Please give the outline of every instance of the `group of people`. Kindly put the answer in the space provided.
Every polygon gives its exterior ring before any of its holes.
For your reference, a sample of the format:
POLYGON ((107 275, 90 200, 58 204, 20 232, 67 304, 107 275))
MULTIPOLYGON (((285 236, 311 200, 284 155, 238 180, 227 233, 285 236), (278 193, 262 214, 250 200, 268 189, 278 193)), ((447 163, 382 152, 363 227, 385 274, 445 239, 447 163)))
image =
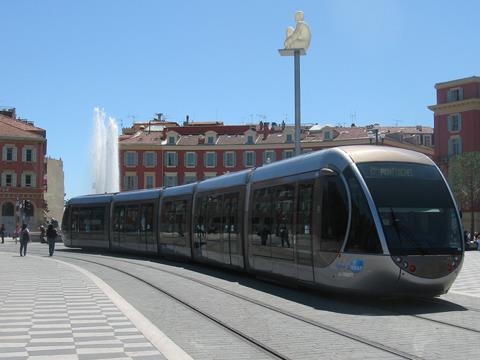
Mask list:
MULTIPOLYGON (((42 225, 40 228, 40 238, 42 243, 48 242, 49 247, 49 256, 53 255, 55 247, 55 243, 57 236, 57 231, 52 223, 47 225, 47 229, 42 225)), ((21 228, 17 225, 13 235, 16 244, 18 238, 20 242, 20 256, 25 256, 27 251, 27 245, 30 240, 30 231, 26 224, 22 224, 21 228)), ((6 231, 4 224, 1 224, 0 229, 0 234, 1 242, 3 245, 5 239, 6 231)))
POLYGON ((480 232, 474 232, 473 234, 467 231, 464 232, 464 236, 466 247, 467 249, 471 249, 474 244, 476 244, 476 248, 479 252, 480 250, 480 232))

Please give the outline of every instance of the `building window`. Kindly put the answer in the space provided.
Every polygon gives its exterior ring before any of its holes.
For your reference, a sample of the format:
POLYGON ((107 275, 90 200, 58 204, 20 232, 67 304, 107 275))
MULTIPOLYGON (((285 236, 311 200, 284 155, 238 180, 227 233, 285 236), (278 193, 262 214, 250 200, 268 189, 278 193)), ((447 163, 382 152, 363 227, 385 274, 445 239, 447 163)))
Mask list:
POLYGON ((34 178, 35 177, 31 174, 24 174, 24 187, 35 187, 34 178))
POLYGON ((3 154, 2 159, 5 161, 15 161, 17 160, 16 155, 17 152, 15 147, 12 145, 5 145, 3 148, 3 154))
POLYGON ((288 143, 292 143, 293 141, 293 134, 286 134, 286 142, 288 143))
POLYGON ((224 153, 224 166, 227 167, 235 167, 236 164, 235 153, 231 151, 224 153))
POLYGON ((271 150, 266 150, 268 151, 264 151, 263 158, 263 163, 264 165, 267 164, 274 162, 276 160, 275 157, 275 152, 271 150))
POLYGON ((168 167, 176 167, 177 165, 177 153, 175 152, 167 152, 166 154, 165 161, 165 165, 168 167))
POLYGON ((214 152, 206 152, 205 155, 205 167, 215 167, 216 165, 216 153, 214 152))
POLYGON ((137 157, 137 152, 131 151, 126 151, 125 154, 124 160, 125 162, 125 166, 130 167, 138 166, 137 165, 138 162, 137 157))
POLYGON ((2 216, 6 217, 9 216, 14 216, 14 206, 12 203, 8 202, 7 202, 2 205, 2 216))
POLYGON ((283 153, 283 159, 287 159, 292 158, 294 154, 293 150, 284 150, 283 153))
POLYGON ((207 144, 215 144, 215 136, 208 136, 207 139, 207 144))
POLYGON ((145 188, 147 189, 154 188, 155 186, 155 179, 154 175, 145 175, 145 188))
POLYGON ((324 134, 324 140, 331 140, 331 132, 329 131, 325 131, 324 134))
POLYGON ((145 152, 144 155, 144 166, 149 167, 155 167, 156 165, 156 153, 154 152, 145 152))
POLYGON ((169 136, 168 137, 168 145, 175 145, 176 143, 176 136, 172 135, 171 135, 169 136))
POLYGON ((247 142, 245 143, 250 144, 254 144, 254 139, 253 135, 248 135, 247 138, 247 142))
POLYGON ((255 152, 251 151, 245 151, 244 154, 244 166, 247 167, 254 167, 256 163, 256 161, 255 152))
POLYGON ((454 89, 449 89, 447 95, 447 102, 459 101, 463 100, 463 88, 452 88, 454 89))
POLYGON ((196 157, 196 153, 192 152, 187 152, 185 155, 185 166, 190 168, 195 167, 196 167, 197 160, 196 157))
POLYGON ((462 152, 462 141, 460 137, 454 137, 449 139, 448 148, 448 154, 451 156, 460 155, 462 152))
POLYGON ((164 180, 164 186, 166 187, 170 187, 175 186, 178 184, 177 179, 177 175, 175 174, 167 174, 169 175, 165 175, 164 180))
POLYGON ((197 181, 197 177, 195 173, 186 173, 184 177, 184 184, 186 184, 193 183, 197 181))
POLYGON ((430 135, 425 135, 424 138, 424 145, 427 146, 432 146, 431 137, 430 135))
POLYGON ((461 115, 459 114, 453 114, 448 116, 448 130, 451 132, 457 132, 461 130, 461 115))
POLYGON ((125 190, 134 190, 138 188, 138 177, 135 175, 128 175, 124 177, 124 186, 125 190))
POLYGON ((2 186, 7 187, 15 187, 16 185, 16 174, 14 173, 7 172, 2 174, 2 180, 1 182, 2 186))

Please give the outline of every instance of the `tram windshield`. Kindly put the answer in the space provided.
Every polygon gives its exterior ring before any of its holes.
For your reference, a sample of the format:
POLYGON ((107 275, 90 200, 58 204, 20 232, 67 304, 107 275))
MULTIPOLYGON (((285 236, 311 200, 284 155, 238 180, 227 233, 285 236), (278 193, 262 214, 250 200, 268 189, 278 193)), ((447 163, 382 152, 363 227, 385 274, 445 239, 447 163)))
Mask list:
POLYGON ((386 162, 376 162, 374 163, 361 163, 357 165, 369 189, 378 210, 389 249, 392 255, 419 254, 423 255, 434 254, 450 254, 462 252, 462 242, 461 232, 452 197, 440 173, 435 166, 408 163, 386 162))

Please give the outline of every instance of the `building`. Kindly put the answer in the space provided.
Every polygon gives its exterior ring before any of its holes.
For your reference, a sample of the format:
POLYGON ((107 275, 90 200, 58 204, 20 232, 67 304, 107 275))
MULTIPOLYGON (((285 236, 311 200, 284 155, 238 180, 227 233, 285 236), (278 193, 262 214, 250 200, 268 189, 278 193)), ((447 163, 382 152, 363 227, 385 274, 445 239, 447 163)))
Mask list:
POLYGON ((1 212, 0 223, 5 224, 8 233, 12 233, 16 224, 27 223, 31 229, 37 229, 44 219, 44 185, 45 165, 44 161, 47 143, 45 130, 34 126, 33 122, 17 118, 15 109, 0 110, 0 147, 1 151, 0 166, 1 181, 0 196, 0 206, 1 212))
MULTIPOLYGON (((469 77, 435 84, 437 104, 427 107, 434 112, 434 124, 436 140, 435 147, 435 159, 446 175, 449 173, 449 162, 454 156, 469 153, 480 153, 480 76, 469 77)), ((462 201, 463 196, 456 193, 456 197, 463 214, 462 220, 465 229, 472 231, 480 231, 480 197, 477 189, 472 189, 468 195, 471 201, 462 201)), ((467 174, 471 177, 478 177, 478 174, 467 174)))
MULTIPOLYGON (((131 128, 125 129, 119 139, 121 190, 126 190, 178 185, 197 181, 235 171, 260 166, 265 164, 294 156, 294 126, 267 122, 254 125, 225 125, 220 122, 190 123, 188 117, 183 126, 171 122, 153 121, 134 124, 131 128)), ((377 144, 421 151, 429 156, 433 156, 433 129, 428 127, 381 127, 376 124, 369 127, 357 127, 353 123, 351 127, 319 126, 309 126, 302 129, 301 147, 303 152, 309 152, 340 145, 377 144)))
POLYGON ((447 164, 449 157, 467 152, 480 151, 480 77, 475 76, 466 78, 434 84, 437 94, 437 104, 428 107, 434 112, 434 123, 436 143, 435 144, 435 156, 440 164, 447 164))
POLYGON ((60 159, 55 159, 47 156, 46 161, 47 174, 46 179, 45 200, 46 204, 45 208, 46 216, 46 220, 56 219, 60 223, 63 217, 65 189, 64 186, 64 180, 63 161, 60 159))

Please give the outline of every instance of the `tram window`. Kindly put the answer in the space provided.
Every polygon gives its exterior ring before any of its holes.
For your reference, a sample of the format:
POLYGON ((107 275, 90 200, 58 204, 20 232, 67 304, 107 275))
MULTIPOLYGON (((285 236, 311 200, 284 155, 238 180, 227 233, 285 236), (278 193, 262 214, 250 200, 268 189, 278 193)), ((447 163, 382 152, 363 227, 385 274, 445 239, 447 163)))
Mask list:
POLYGON ((274 213, 273 224, 273 232, 271 238, 271 247, 284 247, 288 248, 292 247, 293 241, 293 220, 294 206, 295 188, 294 184, 287 184, 278 186, 274 187, 273 206, 274 213))
POLYGON ((129 206, 126 206, 125 217, 125 232, 137 232, 139 229, 138 218, 139 220, 139 206, 137 205, 133 205, 129 206))
POLYGON ((99 232, 104 231, 105 213, 105 207, 86 207, 84 208, 79 208, 78 213, 78 232, 99 232))
POLYGON ((124 230, 124 223, 125 207, 123 206, 115 206, 114 208, 113 221, 113 231, 118 232, 123 232, 124 230))
POLYGON ((146 232, 153 232, 153 221, 154 205, 152 204, 143 204, 141 207, 141 214, 140 221, 141 231, 146 232))
POLYGON ((195 236, 194 240, 202 245, 205 237, 206 227, 206 213, 207 197, 198 197, 196 201, 195 210, 195 221, 194 228, 195 236))
POLYGON ((351 207, 352 209, 350 231, 345 249, 346 252, 377 253, 381 253, 382 251, 381 246, 375 226, 369 206, 359 183, 350 167, 349 167, 343 172, 350 190, 351 200, 351 207))
POLYGON ((62 226, 61 227, 62 231, 66 232, 69 231, 69 225, 68 225, 70 222, 70 207, 67 206, 64 211, 62 222, 62 226))
POLYGON ((219 240, 219 234, 221 233, 222 225, 223 210, 222 201, 222 196, 209 195, 207 201, 207 221, 206 234, 208 240, 219 240))
MULTIPOLYGON (((162 210, 160 224, 160 230, 163 243, 176 243, 175 239, 183 238, 185 237, 186 223, 186 200, 178 200, 176 201, 166 201, 162 206, 162 210)), ((186 241, 182 240, 181 242, 183 243, 186 241)))
POLYGON ((313 191, 313 183, 304 184, 300 183, 299 186, 297 212, 297 227, 296 234, 301 235, 306 235, 310 236, 312 233, 312 221, 313 199, 314 196, 313 191))
POLYGON ((345 237, 348 220, 348 215, 347 196, 344 184, 340 176, 326 176, 321 178, 321 200, 322 205, 321 212, 321 229, 320 250, 325 251, 338 252, 341 248, 345 237))
POLYGON ((271 188, 263 188, 254 191, 253 196, 252 213, 250 231, 250 237, 252 245, 258 245, 265 246, 270 245, 270 234, 272 233, 273 217, 272 200, 274 189, 270 187, 271 188))
POLYGON ((72 208, 71 215, 71 231, 74 232, 78 232, 79 230, 79 222, 78 224, 79 218, 78 220, 79 213, 79 209, 77 208, 72 208))
POLYGON ((223 233, 228 235, 229 234, 239 234, 238 217, 238 207, 239 197, 238 193, 236 194, 229 194, 224 196, 224 202, 223 206, 224 208, 223 233))

